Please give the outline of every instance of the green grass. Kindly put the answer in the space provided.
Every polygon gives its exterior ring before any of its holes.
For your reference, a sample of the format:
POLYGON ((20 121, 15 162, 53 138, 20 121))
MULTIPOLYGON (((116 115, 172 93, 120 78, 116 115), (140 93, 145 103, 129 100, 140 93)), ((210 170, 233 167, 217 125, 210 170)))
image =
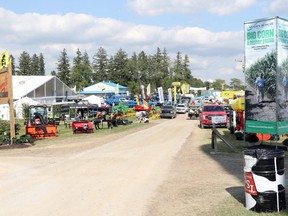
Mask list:
MULTIPOLYGON (((137 123, 136 120, 136 116, 126 118, 129 120, 134 122, 132 124, 124 125, 120 125, 117 127, 113 127, 113 129, 108 129, 107 124, 105 121, 103 124, 103 129, 95 130, 93 123, 91 122, 93 126, 94 130, 94 133, 88 133, 90 134, 85 133, 73 134, 72 127, 69 127, 71 128, 65 126, 64 121, 60 121, 60 123, 57 127, 57 134, 55 138, 47 138, 34 140, 34 144, 43 144, 53 142, 54 139, 61 140, 69 139, 69 138, 85 136, 87 135, 92 137, 91 138, 95 137, 104 136, 110 134, 114 134, 129 130, 137 127, 141 127, 147 125, 143 123, 137 123)), ((25 134, 25 129, 24 120, 17 120, 16 124, 17 123, 21 124, 19 135, 16 136, 19 137, 25 134)))

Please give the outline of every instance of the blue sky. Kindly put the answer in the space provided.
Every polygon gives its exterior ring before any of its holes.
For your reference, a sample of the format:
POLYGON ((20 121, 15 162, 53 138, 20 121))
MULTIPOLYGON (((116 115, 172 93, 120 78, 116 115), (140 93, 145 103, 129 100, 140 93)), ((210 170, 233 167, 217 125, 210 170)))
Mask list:
POLYGON ((172 59, 178 51, 189 56, 191 70, 194 77, 206 80, 225 79, 228 84, 231 78, 244 79, 240 62, 234 60, 244 60, 244 39, 243 30, 244 22, 261 18, 280 16, 287 19, 288 4, 286 0, 185 0, 116 0, 112 1, 92 0, 0 0, 0 17, 2 25, 0 37, 0 50, 6 50, 18 60, 20 53, 26 50, 30 55, 43 53, 46 65, 46 74, 49 75, 52 70, 56 70, 56 63, 61 51, 65 48, 71 59, 71 63, 77 49, 88 52, 91 59, 101 46, 107 51, 108 55, 113 55, 121 48, 130 55, 134 52, 138 53, 143 50, 148 54, 154 54, 157 48, 166 49, 172 59))

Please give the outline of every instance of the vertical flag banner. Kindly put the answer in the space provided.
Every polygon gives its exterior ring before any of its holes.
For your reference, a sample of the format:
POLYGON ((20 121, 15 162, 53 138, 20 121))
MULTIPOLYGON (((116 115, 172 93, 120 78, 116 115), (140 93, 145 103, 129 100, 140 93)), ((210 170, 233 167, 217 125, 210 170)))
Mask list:
POLYGON ((0 69, 3 68, 7 67, 9 63, 9 58, 8 51, 4 51, 0 56, 0 69))
POLYGON ((176 105, 177 101, 177 87, 180 87, 181 83, 179 82, 174 82, 172 84, 173 88, 174 102, 176 105))
POLYGON ((181 88, 181 93, 184 94, 188 94, 189 92, 189 86, 190 88, 189 84, 185 83, 183 83, 180 88, 181 88))
POLYGON ((119 94, 119 84, 117 83, 115 87, 115 95, 118 94, 119 94))
POLYGON ((170 88, 168 88, 168 101, 172 103, 172 89, 170 88))
POLYGON ((147 87, 147 96, 150 96, 151 95, 151 91, 150 82, 147 87))
POLYGON ((146 95, 145 90, 146 88, 144 83, 142 83, 144 82, 139 79, 139 83, 141 92, 142 100, 146 100, 146 95))
POLYGON ((261 19, 250 21, 244 23, 245 43, 245 79, 246 83, 245 90, 245 128, 246 132, 252 132, 266 134, 281 134, 287 130, 288 121, 287 102, 284 102, 284 93, 285 93, 283 85, 284 75, 288 65, 287 57, 288 49, 288 43, 287 20, 277 17, 272 18, 261 19))
POLYGON ((163 88, 161 87, 156 88, 158 89, 159 98, 159 102, 162 103, 164 103, 164 99, 163 88))

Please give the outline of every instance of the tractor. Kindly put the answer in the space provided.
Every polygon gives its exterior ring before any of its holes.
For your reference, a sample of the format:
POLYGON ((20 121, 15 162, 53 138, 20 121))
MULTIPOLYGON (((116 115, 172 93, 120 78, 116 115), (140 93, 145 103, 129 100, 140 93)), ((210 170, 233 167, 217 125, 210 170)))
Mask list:
POLYGON ((56 137, 56 133, 57 127, 55 123, 52 119, 48 119, 48 109, 47 105, 30 105, 29 108, 28 118, 26 124, 26 135, 30 135, 32 139, 37 139, 51 137, 56 137))

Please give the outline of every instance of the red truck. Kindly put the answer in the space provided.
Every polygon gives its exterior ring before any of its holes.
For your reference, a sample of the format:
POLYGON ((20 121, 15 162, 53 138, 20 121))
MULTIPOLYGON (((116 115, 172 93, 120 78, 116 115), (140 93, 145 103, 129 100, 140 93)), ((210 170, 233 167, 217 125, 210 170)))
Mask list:
POLYGON ((200 113, 199 119, 201 128, 212 126, 213 126, 214 123, 216 127, 217 126, 227 127, 228 119, 228 117, 224 107, 220 105, 216 104, 206 104, 202 106, 200 113))

